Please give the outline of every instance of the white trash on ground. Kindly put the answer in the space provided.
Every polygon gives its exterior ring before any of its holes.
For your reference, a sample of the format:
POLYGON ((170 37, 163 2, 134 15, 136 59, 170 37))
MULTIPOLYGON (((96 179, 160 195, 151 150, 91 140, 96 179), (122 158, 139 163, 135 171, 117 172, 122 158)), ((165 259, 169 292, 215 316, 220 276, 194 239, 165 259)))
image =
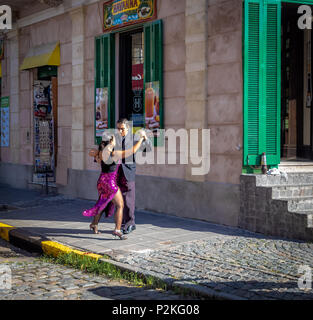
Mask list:
POLYGON ((272 168, 274 169, 271 169, 267 171, 267 175, 280 175, 284 177, 286 181, 288 180, 288 176, 287 173, 276 168, 272 168))

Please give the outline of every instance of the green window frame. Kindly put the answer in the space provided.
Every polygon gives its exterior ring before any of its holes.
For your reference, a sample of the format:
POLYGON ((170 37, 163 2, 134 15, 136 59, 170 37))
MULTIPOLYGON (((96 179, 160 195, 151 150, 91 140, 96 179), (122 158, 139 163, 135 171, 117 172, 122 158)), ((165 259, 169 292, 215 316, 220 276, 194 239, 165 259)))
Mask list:
MULTIPOLYGON (((147 83, 152 82, 159 82, 159 109, 160 125, 160 129, 164 129, 164 119, 163 96, 163 27, 162 20, 158 20, 144 25, 144 91, 147 83)), ((162 131, 160 136, 154 138, 154 146, 160 146, 164 144, 164 137, 162 131)), ((144 111, 145 109, 145 98, 144 100, 144 111)))
MULTIPOLYGON (((94 115, 96 115, 96 88, 108 88, 108 128, 115 128, 115 38, 114 34, 110 33, 111 34, 105 34, 95 38, 95 77, 94 100, 94 115)), ((102 138, 96 136, 96 121, 95 121, 94 130, 95 144, 100 144, 102 138)))
MULTIPOLYGON (((96 115, 96 89, 108 87, 108 124, 109 128, 115 128, 116 119, 115 118, 115 33, 121 30, 95 37, 95 78, 94 101, 94 115, 96 115)), ((160 129, 164 129, 163 89, 163 27, 162 20, 157 20, 143 25, 145 43, 144 46, 144 88, 148 82, 159 82, 159 107, 160 129)), ((95 143, 98 144, 101 142, 101 137, 96 137, 96 120, 95 122, 94 129, 95 143)), ((162 145, 163 141, 162 136, 154 140, 155 145, 162 145)))

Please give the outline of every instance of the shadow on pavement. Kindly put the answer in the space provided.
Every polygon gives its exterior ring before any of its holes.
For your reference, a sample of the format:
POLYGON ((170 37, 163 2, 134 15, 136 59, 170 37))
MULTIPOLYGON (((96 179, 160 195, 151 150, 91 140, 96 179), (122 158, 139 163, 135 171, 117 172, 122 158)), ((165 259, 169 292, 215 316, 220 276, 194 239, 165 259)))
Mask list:
MULTIPOLYGON (((12 188, 6 185, 0 184, 0 205, 8 205, 12 207, 19 207, 19 210, 0 211, 0 221, 6 223, 6 221, 34 220, 34 229, 28 225, 24 226, 35 232, 40 230, 40 232, 44 231, 48 235, 61 235, 74 237, 77 234, 88 233, 88 225, 93 218, 83 216, 82 212, 94 205, 95 200, 87 200, 67 197, 63 195, 53 195, 49 196, 41 195, 39 191, 34 190, 18 189, 12 188), (81 228, 77 229, 69 227, 71 222, 78 223, 86 223, 86 229, 81 228), (38 222, 47 223, 50 227, 45 230, 45 226, 38 226, 38 222), (62 228, 64 224, 68 228, 62 228)), ((153 227, 164 229, 168 229, 170 233, 172 229, 180 229, 193 232, 215 233, 217 235, 225 235, 242 237, 264 239, 281 239, 285 241, 298 242, 304 242, 300 241, 268 236, 247 231, 242 229, 191 219, 178 217, 166 214, 149 212, 142 210, 136 210, 136 226, 153 227)), ((113 223, 113 218, 106 218, 102 216, 100 223, 113 223)))

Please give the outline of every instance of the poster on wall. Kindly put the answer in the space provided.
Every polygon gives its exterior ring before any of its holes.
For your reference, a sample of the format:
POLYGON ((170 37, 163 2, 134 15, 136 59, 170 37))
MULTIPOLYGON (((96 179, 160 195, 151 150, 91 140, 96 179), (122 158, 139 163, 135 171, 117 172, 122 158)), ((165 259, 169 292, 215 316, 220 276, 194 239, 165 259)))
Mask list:
POLYGON ((133 126, 136 127, 141 127, 144 125, 143 104, 143 86, 144 88, 143 79, 143 64, 133 64, 132 67, 132 112, 131 119, 129 119, 133 121, 133 126))
POLYGON ((9 141, 10 125, 10 121, 9 102, 9 97, 3 97, 1 98, 0 107, 0 115, 1 127, 0 125, 1 133, 1 138, 0 143, 1 141, 1 147, 9 147, 9 141))
POLYGON ((127 26, 133 24, 138 23, 156 18, 156 0, 113 0, 103 4, 103 15, 104 19, 103 24, 103 28, 104 32, 120 27, 127 26))
POLYGON ((105 88, 96 88, 96 137, 101 137, 104 130, 108 128, 108 89, 107 87, 105 88))
POLYGON ((35 168, 36 178, 39 180, 45 178, 45 172, 49 172, 50 177, 54 177, 54 133, 52 105, 52 92, 51 81, 34 81, 34 148, 35 168))
POLYGON ((159 106, 160 104, 159 87, 160 89, 159 81, 155 81, 157 82, 150 82, 146 83, 145 92, 145 120, 146 128, 152 131, 156 137, 158 136, 160 127, 160 110, 159 106))

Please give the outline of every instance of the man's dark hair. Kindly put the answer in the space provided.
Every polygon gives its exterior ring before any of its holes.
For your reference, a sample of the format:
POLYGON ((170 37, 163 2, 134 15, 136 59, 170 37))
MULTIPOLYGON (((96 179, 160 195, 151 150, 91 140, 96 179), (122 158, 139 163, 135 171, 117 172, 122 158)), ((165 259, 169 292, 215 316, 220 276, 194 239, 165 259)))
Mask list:
POLYGON ((118 120, 117 123, 118 124, 125 124, 129 129, 129 123, 128 119, 124 118, 122 118, 118 120))

